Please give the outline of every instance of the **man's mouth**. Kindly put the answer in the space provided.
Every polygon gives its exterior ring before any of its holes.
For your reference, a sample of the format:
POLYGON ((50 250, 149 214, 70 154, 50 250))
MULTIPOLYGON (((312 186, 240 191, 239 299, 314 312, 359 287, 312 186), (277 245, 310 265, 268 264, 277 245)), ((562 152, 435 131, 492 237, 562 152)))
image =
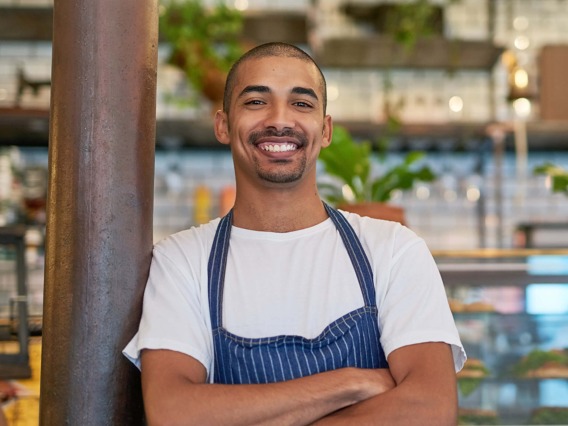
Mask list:
POLYGON ((306 138, 302 133, 289 129, 279 132, 267 128, 266 130, 252 133, 249 137, 249 142, 254 146, 263 152, 270 155, 276 154, 279 159, 283 155, 291 155, 302 148, 306 143, 306 138))
POLYGON ((261 150, 269 152, 285 152, 294 151, 298 149, 298 145, 291 143, 277 143, 279 144, 271 143, 260 143, 258 146, 261 150))

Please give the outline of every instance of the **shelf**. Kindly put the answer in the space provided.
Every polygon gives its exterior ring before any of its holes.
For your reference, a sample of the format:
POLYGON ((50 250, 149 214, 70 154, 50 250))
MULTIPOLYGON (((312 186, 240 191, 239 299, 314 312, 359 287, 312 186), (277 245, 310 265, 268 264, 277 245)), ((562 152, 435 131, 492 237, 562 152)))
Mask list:
MULTIPOLYGON (((555 149, 564 150, 568 149, 568 121, 531 121, 526 124, 526 128, 528 137, 528 146, 529 152, 532 150, 540 150, 555 149)), ((509 149, 514 149, 514 136, 511 131, 506 138, 506 147, 509 149)))
POLYGON ((279 11, 279 12, 257 11, 259 12, 248 12, 244 14, 243 33, 244 38, 258 44, 274 41, 286 42, 292 44, 307 44, 307 18, 305 13, 287 12, 279 11))
MULTIPOLYGON (((554 313, 540 314, 518 313, 503 313, 495 311, 452 311, 452 315, 454 316, 455 320, 464 321, 475 319, 489 320, 493 318, 497 319, 502 318, 506 318, 516 320, 545 320, 549 322, 553 322, 557 321, 564 322, 568 325, 568 313, 554 313)), ((566 278, 568 282, 568 277, 566 277, 566 278)))
POLYGON ((11 145, 24 146, 48 146, 49 124, 49 110, 13 108, 0 108, 0 146, 7 146, 11 145))
POLYGON ((51 41, 53 29, 53 9, 49 7, 12 7, 0 6, 0 41, 51 41))
POLYGON ((215 137, 211 120, 158 120, 156 128, 156 141, 157 147, 168 149, 173 149, 185 147, 215 149, 228 149, 228 147, 218 142, 215 137))
MULTIPOLYGON (((487 139, 486 130, 488 123, 460 122, 434 124, 422 123, 404 123, 389 145, 389 149, 394 151, 417 150, 427 151, 432 150, 457 151, 462 150, 474 151, 479 149, 484 139, 487 139)), ((359 121, 336 121, 335 124, 346 127, 356 138, 373 142, 386 133, 386 128, 384 124, 359 121)))
MULTIPOLYGON (((486 147, 484 144, 487 140, 486 130, 488 123, 454 123, 434 124, 418 123, 404 124, 389 147, 393 151, 417 150, 432 151, 452 151, 467 150, 471 151, 486 147)), ((49 111, 21 108, 0 108, 0 146, 12 145, 29 146, 47 146, 49 131, 49 111)), ((215 140, 212 120, 161 119, 157 121, 156 136, 157 146, 165 148, 188 148, 227 149, 215 140)), ((566 123, 528 123, 529 150, 547 149, 554 150, 568 150, 568 122, 566 123)), ((382 124, 359 121, 336 121, 336 125, 345 126, 356 138, 376 141, 386 130, 382 124)))
POLYGON ((503 278, 505 275, 509 282, 513 282, 519 286, 525 286, 536 283, 545 282, 551 284, 568 284, 568 274, 556 275, 552 274, 548 275, 528 275, 526 270, 487 269, 482 270, 473 265, 469 269, 465 268, 452 268, 442 264, 438 264, 441 275, 445 283, 460 283, 472 287, 496 287, 503 286, 503 278))
MULTIPOLYGON (((255 45, 271 41, 282 41, 297 44, 307 43, 307 19, 305 14, 294 12, 246 12, 243 18, 243 37, 255 45)), ((53 29, 53 7, 13 7, 0 6, 0 41, 51 41, 53 29)))
POLYGON ((450 40, 440 36, 424 38, 417 41, 413 49, 407 51, 390 36, 382 35, 372 35, 364 37, 341 38, 331 38, 324 41, 320 50, 315 52, 316 59, 321 67, 348 68, 399 68, 465 70, 489 70, 494 66, 504 49, 484 41, 450 40))

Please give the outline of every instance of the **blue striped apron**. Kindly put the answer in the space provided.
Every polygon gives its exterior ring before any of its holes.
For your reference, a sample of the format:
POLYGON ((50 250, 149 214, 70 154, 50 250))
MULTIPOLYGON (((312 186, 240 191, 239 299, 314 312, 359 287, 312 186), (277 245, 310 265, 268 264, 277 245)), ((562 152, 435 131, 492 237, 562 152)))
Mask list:
POLYGON ((353 229, 341 213, 324 204, 342 239, 355 270, 364 299, 364 306, 346 314, 326 327, 319 336, 310 339, 294 335, 283 335, 261 338, 248 338, 240 337, 229 332, 222 327, 222 306, 224 281, 232 222, 232 211, 222 218, 217 229, 209 259, 208 268, 209 303, 212 327, 214 351, 214 383, 235 384, 269 383, 288 380, 326 371, 346 367, 373 368, 387 368, 388 364, 379 340, 378 314, 372 270, 367 257, 353 229))

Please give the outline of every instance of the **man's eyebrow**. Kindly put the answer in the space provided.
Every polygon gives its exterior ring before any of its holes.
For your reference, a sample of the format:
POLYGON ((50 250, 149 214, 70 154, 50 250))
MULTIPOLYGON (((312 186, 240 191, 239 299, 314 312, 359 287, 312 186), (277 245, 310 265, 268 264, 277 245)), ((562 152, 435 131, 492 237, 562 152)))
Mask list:
POLYGON ((272 90, 267 86, 259 85, 249 85, 251 86, 246 86, 240 93, 238 97, 241 97, 246 94, 253 92, 264 93, 268 93, 272 90))
POLYGON ((304 94, 309 96, 315 99, 316 100, 318 100, 318 98, 314 90, 313 90, 309 88, 299 87, 295 87, 292 89, 292 93, 297 94, 304 94))

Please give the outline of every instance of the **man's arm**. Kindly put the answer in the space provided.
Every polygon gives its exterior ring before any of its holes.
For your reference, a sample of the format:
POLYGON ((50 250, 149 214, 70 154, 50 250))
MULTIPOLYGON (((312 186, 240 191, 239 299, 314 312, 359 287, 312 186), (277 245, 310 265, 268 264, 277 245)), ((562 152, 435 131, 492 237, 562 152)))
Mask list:
POLYGON ((391 390, 341 410, 326 417, 315 424, 322 425, 341 425, 346 424, 369 425, 391 425, 395 424, 414 425, 455 425, 457 418, 457 386, 452 354, 450 346, 444 343, 422 343, 399 348, 391 353, 388 360, 391 373, 395 380, 397 385, 391 390))
POLYGON ((393 387, 394 382, 388 370, 375 370, 351 368, 340 369, 280 383, 253 385, 236 385, 206 384, 206 371, 202 364, 190 356, 178 352, 166 350, 143 350, 142 355, 142 386, 147 420, 149 425, 214 424, 232 425, 279 424, 309 424, 331 413, 379 394, 393 387))

